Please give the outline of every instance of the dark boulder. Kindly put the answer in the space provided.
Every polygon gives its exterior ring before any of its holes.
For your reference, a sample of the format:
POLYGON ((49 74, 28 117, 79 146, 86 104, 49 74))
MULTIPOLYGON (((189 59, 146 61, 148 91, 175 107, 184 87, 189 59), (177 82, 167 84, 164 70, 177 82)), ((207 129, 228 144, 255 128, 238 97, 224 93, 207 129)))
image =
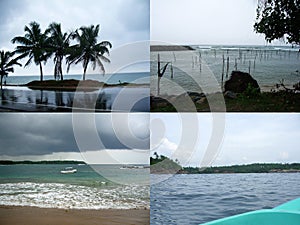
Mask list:
POLYGON ((249 73, 245 73, 240 71, 232 71, 232 73, 230 77, 230 79, 225 82, 225 92, 230 91, 236 93, 242 93, 246 91, 249 85, 253 88, 257 89, 258 92, 260 92, 260 88, 257 82, 249 73))

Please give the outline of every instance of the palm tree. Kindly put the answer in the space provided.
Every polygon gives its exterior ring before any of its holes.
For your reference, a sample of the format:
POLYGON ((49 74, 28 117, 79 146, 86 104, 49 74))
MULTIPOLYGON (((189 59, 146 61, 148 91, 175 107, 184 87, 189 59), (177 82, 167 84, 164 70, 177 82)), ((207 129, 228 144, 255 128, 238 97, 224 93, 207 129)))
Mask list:
POLYGON ((23 66, 18 62, 16 61, 19 59, 13 58, 15 59, 11 59, 14 55, 14 53, 12 52, 2 50, 1 52, 0 50, 0 66, 1 84, 1 91, 2 89, 2 85, 3 77, 8 75, 11 71, 13 74, 14 70, 13 66, 16 65, 23 66))
POLYGON ((48 37, 47 39, 47 33, 42 33, 40 27, 40 25, 36 22, 31 22, 29 25, 24 28, 25 34, 24 36, 18 36, 12 39, 12 43, 19 43, 20 45, 16 47, 15 53, 19 53, 21 55, 17 58, 19 59, 23 59, 21 58, 30 57, 24 66, 25 67, 29 66, 32 62, 32 59, 36 65, 39 65, 40 69, 40 80, 43 81, 43 75, 42 62, 46 63, 46 62, 50 55, 50 53, 46 51, 48 37))
POLYGON ((55 65, 54 70, 54 78, 63 80, 62 65, 63 57, 67 55, 69 49, 70 39, 72 33, 68 34, 69 33, 62 33, 61 26, 61 24, 57 23, 52 23, 48 26, 50 27, 44 32, 48 33, 52 34, 51 35, 48 40, 49 50, 51 54, 54 54, 54 61, 55 65))
POLYGON ((101 71, 105 73, 104 65, 101 60, 108 63, 111 61, 106 57, 104 55, 105 53, 109 54, 109 50, 108 47, 112 48, 112 44, 108 41, 103 41, 97 44, 97 40, 99 33, 99 25, 92 25, 88 27, 82 27, 74 32, 73 36, 74 40, 75 38, 79 43, 70 47, 71 51, 67 59, 68 66, 67 71, 69 71, 70 65, 74 63, 75 65, 82 61, 83 69, 83 80, 85 80, 86 71, 89 63, 91 62, 94 70, 95 70, 96 66, 99 66, 101 71))

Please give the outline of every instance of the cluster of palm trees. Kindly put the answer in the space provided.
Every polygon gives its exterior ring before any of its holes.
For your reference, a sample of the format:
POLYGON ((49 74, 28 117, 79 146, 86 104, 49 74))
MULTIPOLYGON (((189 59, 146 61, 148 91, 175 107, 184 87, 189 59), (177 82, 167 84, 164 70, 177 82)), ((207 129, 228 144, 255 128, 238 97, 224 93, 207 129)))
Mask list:
POLYGON ((83 26, 73 32, 62 32, 61 24, 53 22, 49 26, 43 33, 41 30, 40 25, 36 22, 31 22, 29 25, 24 27, 25 35, 15 37, 11 40, 13 44, 18 44, 13 52, 6 51, 1 51, 0 71, 1 79, 1 88, 2 86, 2 80, 9 72, 13 72, 13 65, 21 65, 18 60, 28 57, 28 61, 25 63, 24 67, 28 66, 33 62, 40 67, 40 80, 43 81, 43 68, 42 63, 46 64, 47 60, 53 57, 54 63, 54 78, 57 80, 63 80, 62 66, 64 57, 65 57, 67 66, 67 73, 72 64, 82 63, 83 69, 83 80, 85 80, 86 72, 90 62, 94 71, 98 65, 103 74, 105 73, 103 62, 111 62, 105 55, 109 55, 109 48, 112 48, 112 44, 108 41, 103 41, 98 43, 97 39, 99 35, 99 25, 92 25, 87 27, 83 26), (16 58, 12 58, 15 54, 19 54, 16 58), (72 41, 76 42, 72 45, 71 45, 72 41))

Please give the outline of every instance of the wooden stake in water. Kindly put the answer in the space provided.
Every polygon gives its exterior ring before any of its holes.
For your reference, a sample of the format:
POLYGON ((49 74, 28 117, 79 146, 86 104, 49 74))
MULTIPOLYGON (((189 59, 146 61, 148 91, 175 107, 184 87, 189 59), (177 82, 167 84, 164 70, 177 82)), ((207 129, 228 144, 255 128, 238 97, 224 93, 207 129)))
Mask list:
POLYGON ((224 76, 224 72, 225 62, 224 53, 222 56, 222 72, 221 83, 221 87, 223 91, 223 86, 224 76))
POLYGON ((251 71, 251 61, 249 59, 249 75, 251 71))
POLYGON ((164 74, 166 70, 168 65, 171 62, 166 63, 163 68, 160 68, 161 65, 160 60, 160 56, 158 53, 158 71, 157 73, 158 77, 157 90, 157 94, 159 97, 160 93, 160 81, 164 74))
POLYGON ((160 78, 161 80, 160 71, 160 56, 158 53, 158 63, 157 74, 158 78, 157 89, 157 94, 159 97, 160 91, 160 78))
POLYGON ((176 62, 176 56, 174 52, 173 53, 174 62, 176 62))
POLYGON ((227 62, 226 75, 226 80, 228 78, 229 68, 229 55, 227 58, 227 62))
POLYGON ((202 58, 200 50, 199 53, 199 64, 200 74, 202 70, 202 58))
POLYGON ((237 71, 237 58, 235 58, 235 65, 234 68, 235 66, 235 71, 237 71))
POLYGON ((199 63, 201 63, 201 57, 202 59, 201 53, 199 50, 199 63))
POLYGON ((171 79, 175 78, 174 77, 174 75, 173 66, 171 62, 170 73, 171 71, 171 79))
POLYGON ((199 68, 201 74, 202 71, 202 60, 200 58, 199 63, 199 68))
POLYGON ((194 57, 192 55, 192 68, 194 68, 194 57))

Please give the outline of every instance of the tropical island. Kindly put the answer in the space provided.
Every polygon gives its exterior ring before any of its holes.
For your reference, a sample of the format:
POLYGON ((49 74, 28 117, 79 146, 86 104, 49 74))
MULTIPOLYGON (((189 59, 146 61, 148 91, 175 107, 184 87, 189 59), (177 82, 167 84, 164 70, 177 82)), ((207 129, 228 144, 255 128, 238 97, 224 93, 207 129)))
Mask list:
POLYGON ((155 154, 155 156, 150 158, 150 170, 152 174, 217 174, 240 173, 300 173, 300 163, 283 164, 281 163, 256 163, 244 165, 217 166, 208 167, 204 168, 192 167, 183 167, 180 165, 178 160, 173 160, 165 156, 161 155, 155 154))
MULTIPOLYGON (((112 46, 111 42, 98 40, 100 33, 100 25, 81 26, 79 28, 64 32, 60 23, 53 22, 43 31, 39 23, 34 20, 24 27, 24 35, 13 37, 11 41, 17 47, 12 51, 0 50, 0 81, 1 87, 0 94, 0 111, 11 111, 52 112, 71 111, 73 107, 73 103, 76 102, 75 108, 80 110, 111 111, 113 103, 121 88, 123 95, 134 92, 137 95, 145 95, 149 87, 149 83, 134 82, 135 79, 144 78, 149 72, 118 73, 105 75, 105 63, 110 63, 109 53, 112 46), (7 77, 14 72, 16 66, 30 67, 32 63, 38 66, 40 72, 38 81, 36 75, 27 76, 13 76, 10 82, 7 77), (82 65, 83 72, 81 77, 77 74, 71 74, 67 80, 64 71, 69 74, 70 68, 75 65, 82 65), (44 76, 43 66, 52 59, 54 64, 52 80, 49 75, 44 76), (90 67, 93 71, 98 70, 97 74, 86 74, 90 67), (24 65, 20 64, 21 60, 25 60, 24 65), (75 92, 81 92, 75 98, 75 92), (98 78, 98 74, 104 76, 98 78), (66 68, 62 68, 65 63, 66 68), (27 81, 22 83, 22 79, 27 81)), ((136 111, 148 111, 149 105, 145 101, 136 107, 136 111)), ((114 110, 125 110, 120 106, 114 106, 114 110)), ((131 98, 127 98, 128 105, 130 105, 131 98)))
POLYGON ((104 75, 105 71, 103 62, 110 63, 110 61, 105 54, 109 54, 109 49, 112 48, 112 44, 108 41, 104 41, 98 42, 97 39, 99 35, 100 25, 83 26, 73 32, 63 32, 61 28, 61 24, 53 22, 49 26, 43 33, 38 22, 32 21, 28 26, 26 25, 24 29, 25 35, 15 37, 10 41, 14 44, 18 44, 13 52, 1 50, 1 88, 3 77, 14 71, 14 65, 22 66, 18 61, 25 58, 29 60, 25 63, 24 67, 28 67, 33 62, 40 68, 40 81, 43 82, 43 63, 45 64, 49 59, 53 57, 54 65, 54 80, 64 80, 62 66, 64 58, 65 58, 67 66, 67 73, 69 70, 71 65, 81 63, 83 67, 83 74, 82 79, 85 80, 88 67, 91 63, 94 71, 97 66, 104 75), (76 43, 71 45, 72 41, 76 43), (14 58, 17 53, 19 55, 14 58))

